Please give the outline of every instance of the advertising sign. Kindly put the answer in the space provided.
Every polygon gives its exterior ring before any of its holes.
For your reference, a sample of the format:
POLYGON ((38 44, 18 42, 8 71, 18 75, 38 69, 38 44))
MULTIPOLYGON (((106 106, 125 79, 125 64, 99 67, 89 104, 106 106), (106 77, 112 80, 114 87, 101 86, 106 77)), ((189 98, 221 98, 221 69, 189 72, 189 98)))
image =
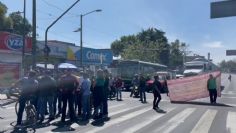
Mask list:
MULTIPOLYGON (((111 50, 109 49, 97 49, 87 48, 83 48, 83 64, 94 65, 108 65, 112 63, 113 58, 113 54, 111 50)), ((80 60, 80 50, 76 52, 76 56, 77 60, 80 60)))
POLYGON ((177 79, 168 81, 169 94, 171 102, 172 101, 188 101, 197 99, 202 98, 209 97, 209 93, 207 87, 207 81, 209 78, 209 74, 212 74, 216 79, 217 84, 217 88, 218 96, 221 96, 221 74, 219 71, 211 73, 205 74, 204 74, 196 76, 183 78, 181 79, 177 79))
MULTIPOLYGON (((58 42, 54 42, 48 41, 48 44, 47 42, 49 49, 50 47, 50 54, 48 55, 53 56, 64 58, 66 59, 67 55, 67 45, 65 43, 57 41, 58 42)), ((43 41, 38 41, 36 45, 37 45, 40 50, 43 51, 45 47, 45 42, 43 41)), ((43 52, 40 54, 44 54, 43 52)))
POLYGON ((14 63, 0 63, 0 88, 7 87, 11 86, 11 84, 18 80, 20 77, 20 64, 14 63))
MULTIPOLYGON (((14 34, 13 34, 6 32, 0 32, 0 50, 13 51, 17 52, 21 52, 22 50, 23 45, 23 41, 22 36, 14 34)), ((26 38, 25 41, 25 52, 30 52, 32 48, 32 42, 31 38, 26 38)))

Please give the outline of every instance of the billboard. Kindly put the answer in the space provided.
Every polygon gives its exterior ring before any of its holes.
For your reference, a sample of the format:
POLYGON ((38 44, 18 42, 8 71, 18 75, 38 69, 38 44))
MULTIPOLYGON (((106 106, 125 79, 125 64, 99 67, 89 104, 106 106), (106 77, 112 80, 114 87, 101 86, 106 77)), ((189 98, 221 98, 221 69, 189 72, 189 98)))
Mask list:
MULTIPOLYGON (((17 52, 21 52, 22 50, 23 45, 23 41, 22 36, 14 34, 13 34, 6 32, 0 32, 0 50, 9 51, 17 52)), ((31 52, 32 46, 32 39, 30 38, 26 38, 25 41, 25 52, 31 52)))
POLYGON ((185 78, 172 80, 168 81, 169 94, 171 102, 172 101, 188 101, 197 99, 202 98, 209 97, 209 93, 207 87, 207 81, 209 78, 209 74, 212 74, 216 79, 217 84, 217 88, 218 96, 221 96, 221 72, 217 71, 218 72, 209 73, 191 77, 187 77, 185 78))
POLYGON ((211 5, 211 18, 218 18, 227 17, 236 16, 236 1, 234 0, 226 0, 228 1, 224 0, 226 1, 222 1, 212 2, 211 5))
MULTIPOLYGON (((111 50, 109 49, 99 49, 85 48, 84 46, 83 51, 83 64, 88 65, 110 65, 112 63, 113 59, 113 54, 111 50)), ((79 60, 80 60, 80 50, 79 50, 74 54, 76 55, 76 59, 79 60)))
POLYGON ((7 87, 11 86, 11 84, 17 81, 20 77, 20 64, 18 63, 0 63, 0 88, 7 87))

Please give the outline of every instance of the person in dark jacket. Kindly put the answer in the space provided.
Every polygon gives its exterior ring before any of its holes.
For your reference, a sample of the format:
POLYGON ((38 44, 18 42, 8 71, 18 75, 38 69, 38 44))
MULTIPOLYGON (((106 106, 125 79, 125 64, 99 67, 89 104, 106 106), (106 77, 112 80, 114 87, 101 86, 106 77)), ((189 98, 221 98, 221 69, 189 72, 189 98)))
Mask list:
POLYGON ((95 85, 93 91, 94 95, 93 93, 94 98, 93 96, 94 100, 94 119, 97 119, 102 118, 103 113, 102 110, 103 110, 102 108, 103 102, 102 104, 103 100, 104 84, 105 80, 104 82, 104 78, 103 71, 102 70, 98 70, 97 73, 97 77, 95 81, 95 85))
POLYGON ((39 89, 38 93, 39 97, 38 106, 39 111, 38 112, 40 116, 40 122, 43 122, 45 117, 46 107, 47 109, 47 102, 49 105, 49 120, 53 120, 54 118, 54 109, 53 105, 54 95, 56 92, 56 81, 50 75, 50 71, 45 71, 43 75, 40 77, 39 78, 39 89))
POLYGON ((154 76, 153 91, 154 98, 153 103, 153 109, 155 110, 159 110, 159 103, 161 100, 161 95, 160 91, 162 86, 159 80, 159 76, 157 75, 155 76, 154 76))
POLYGON ((36 79, 36 72, 32 70, 30 72, 29 70, 28 76, 24 77, 16 82, 13 86, 15 89, 15 87, 19 87, 20 86, 22 88, 20 93, 19 102, 19 107, 18 111, 19 110, 17 114, 17 122, 16 126, 20 126, 22 123, 22 118, 25 107, 27 101, 29 101, 33 98, 34 99, 36 91, 38 87, 38 81, 36 79))
POLYGON ((143 75, 142 76, 141 74, 139 83, 140 93, 140 100, 142 103, 146 103, 146 96, 145 92, 146 86, 146 81, 143 75))
POLYGON ((76 78, 72 73, 70 69, 68 69, 64 72, 67 73, 61 77, 60 80, 60 88, 62 92, 62 103, 63 101, 62 113, 61 122, 65 122, 66 113, 67 103, 69 104, 69 109, 70 119, 72 122, 76 120, 75 116, 74 103, 74 96, 73 98, 76 88, 77 90, 78 84, 78 82, 76 78))
POLYGON ((109 86, 109 82, 110 78, 109 80, 109 74, 108 70, 104 70, 104 74, 105 78, 104 85, 103 100, 102 104, 103 102, 103 117, 108 117, 108 100, 109 86))

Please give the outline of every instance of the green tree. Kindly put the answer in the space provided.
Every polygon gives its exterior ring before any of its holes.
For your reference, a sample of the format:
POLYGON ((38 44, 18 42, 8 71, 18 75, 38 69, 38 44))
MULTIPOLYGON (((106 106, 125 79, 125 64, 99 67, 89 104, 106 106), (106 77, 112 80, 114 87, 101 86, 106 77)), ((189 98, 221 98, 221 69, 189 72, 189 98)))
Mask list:
POLYGON ((12 19, 13 23, 13 33, 17 34, 22 35, 24 34, 24 31, 25 31, 25 34, 28 35, 28 36, 30 35, 32 30, 32 26, 31 25, 27 19, 25 19, 25 29, 24 28, 24 19, 19 12, 14 12, 12 13, 8 16, 12 19))
POLYGON ((12 25, 13 23, 11 19, 12 18, 6 17, 6 14, 8 9, 7 9, 6 5, 1 2, 0 3, 0 30, 3 31, 10 31, 8 30, 12 29, 12 25))
POLYGON ((170 43, 171 44, 170 48, 171 46, 170 51, 170 65, 174 70, 177 67, 181 67, 183 64, 183 54, 185 53, 183 53, 186 48, 186 44, 185 43, 181 43, 177 38, 175 41, 170 43))
POLYGON ((143 30, 137 34, 135 35, 126 36, 122 36, 119 40, 114 41, 111 45, 111 49, 112 49, 115 56, 121 55, 122 58, 127 59, 136 59, 144 61, 160 63, 167 65, 169 64, 170 47, 167 39, 164 32, 159 30, 155 28, 150 28, 146 30, 143 30))

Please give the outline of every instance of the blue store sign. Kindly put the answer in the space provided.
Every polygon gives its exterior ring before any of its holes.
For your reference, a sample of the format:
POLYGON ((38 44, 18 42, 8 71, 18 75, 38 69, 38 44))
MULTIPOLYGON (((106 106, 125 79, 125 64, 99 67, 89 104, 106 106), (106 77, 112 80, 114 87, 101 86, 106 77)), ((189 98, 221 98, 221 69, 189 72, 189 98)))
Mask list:
MULTIPOLYGON (((111 50, 109 49, 97 49, 87 48, 83 48, 83 64, 92 65, 110 65, 112 62, 113 58, 113 54, 111 50)), ((76 52, 76 56, 77 60, 80 60, 80 50, 76 52)))

